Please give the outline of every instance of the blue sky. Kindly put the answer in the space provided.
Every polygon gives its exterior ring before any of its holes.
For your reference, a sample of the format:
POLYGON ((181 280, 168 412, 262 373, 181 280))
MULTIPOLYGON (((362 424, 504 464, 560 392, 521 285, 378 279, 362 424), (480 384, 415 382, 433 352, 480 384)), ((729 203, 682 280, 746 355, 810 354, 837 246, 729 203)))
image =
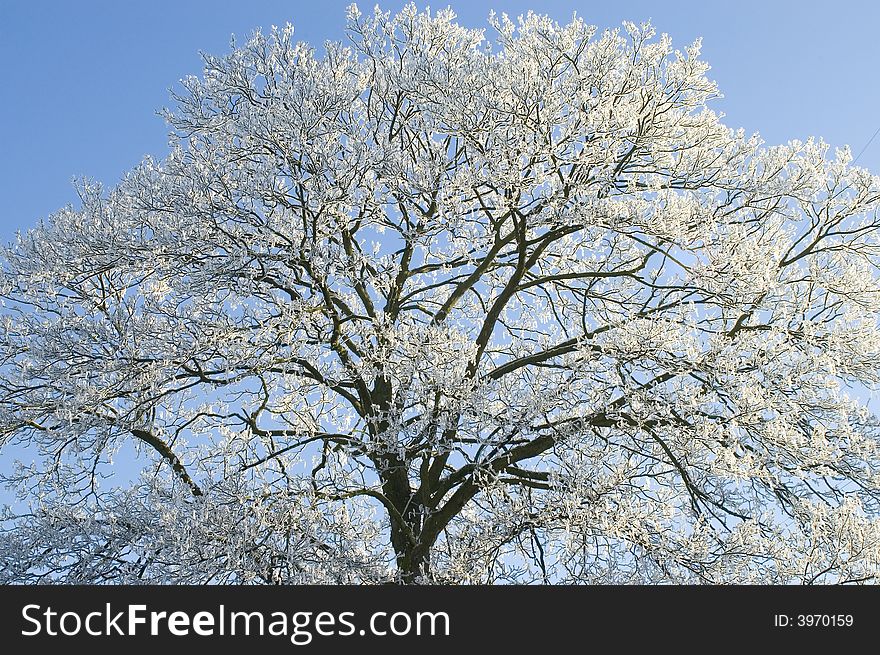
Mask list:
MULTIPOLYGON (((149 3, 94 0, 63 2, 43 0, 0 0, 0 58, 4 62, 0 109, 0 140, 4 154, 0 159, 0 242, 10 241, 16 230, 25 228, 76 198, 70 179, 84 175, 111 185, 147 154, 162 156, 166 151, 166 127, 155 111, 168 104, 168 89, 182 77, 202 70, 198 52, 226 53, 231 33, 243 40, 255 27, 292 22, 299 38, 316 44, 341 38, 347 0, 296 1, 290 0, 209 1, 201 0, 153 0, 149 3)), ((857 154, 880 125, 880 87, 876 84, 880 54, 877 42, 880 5, 856 0, 830 3, 743 1, 737 3, 605 1, 460 1, 451 3, 464 25, 485 26, 489 9, 516 15, 531 9, 564 21, 574 12, 602 28, 619 26, 622 20, 652 19, 659 31, 669 33, 680 47, 700 36, 704 37, 703 58, 712 65, 711 75, 726 96, 714 108, 725 112, 727 125, 760 132, 769 144, 816 134, 834 145, 849 144, 857 154)), ((880 135, 863 153, 858 163, 880 173, 880 135)), ((402 2, 386 2, 382 7, 396 11, 402 2)))

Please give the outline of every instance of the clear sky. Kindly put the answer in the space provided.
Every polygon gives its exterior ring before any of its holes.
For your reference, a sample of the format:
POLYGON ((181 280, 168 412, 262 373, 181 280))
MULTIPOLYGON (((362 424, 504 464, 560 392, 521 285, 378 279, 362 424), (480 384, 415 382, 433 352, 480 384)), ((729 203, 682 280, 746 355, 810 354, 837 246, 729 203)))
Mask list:
MULTIPOLYGON (((201 73, 199 50, 219 55, 227 51, 232 33, 242 40, 256 28, 292 22, 299 37, 316 45, 341 38, 347 0, 210 0, 152 0, 148 3, 112 0, 0 0, 0 142, 3 152, 0 162, 0 241, 9 241, 15 233, 76 198, 70 179, 84 175, 111 185, 146 154, 165 155, 167 127, 155 111, 169 103, 167 90, 185 75, 201 73)), ((490 8, 516 16, 531 9, 566 22, 574 12, 601 28, 620 26, 621 20, 652 20, 659 32, 668 32, 679 47, 703 36, 703 57, 712 67, 710 74, 726 97, 714 107, 726 114, 727 125, 760 132, 769 144, 812 135, 824 137, 832 145, 850 144, 856 155, 880 126, 880 88, 878 84, 880 3, 854 0, 831 2, 752 1, 711 3, 707 0, 674 2, 610 1, 459 0, 450 4, 466 26, 485 26, 490 8)), ((862 155, 859 164, 880 173, 880 134, 862 155)), ((398 10, 401 1, 382 3, 384 9, 398 10)), ((361 9, 370 9, 373 2, 361 2, 361 9)))

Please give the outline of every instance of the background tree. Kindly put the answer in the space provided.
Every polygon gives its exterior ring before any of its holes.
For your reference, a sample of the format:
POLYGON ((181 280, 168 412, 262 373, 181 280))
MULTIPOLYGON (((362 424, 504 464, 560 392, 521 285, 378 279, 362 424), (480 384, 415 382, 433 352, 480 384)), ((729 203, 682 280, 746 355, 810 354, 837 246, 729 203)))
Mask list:
POLYGON ((542 16, 490 18, 493 37, 456 25, 452 12, 420 13, 410 5, 398 15, 349 13, 349 45, 328 44, 322 57, 286 29, 255 37, 223 58, 207 57, 203 79, 187 78, 171 112, 171 154, 161 164, 148 159, 109 193, 83 182, 80 209, 65 208, 3 252, 0 282, 0 433, 5 447, 20 445, 40 456, 8 478, 31 503, 26 513, 7 512, 0 549, 2 581, 173 582, 848 582, 873 580, 880 568, 878 427, 863 398, 880 372, 879 180, 818 141, 771 147, 724 126, 706 104, 718 95, 694 44, 681 53, 647 24, 602 33, 578 19, 563 27, 542 16), (138 478, 101 486, 115 456, 130 458, 132 444, 145 466, 138 478))

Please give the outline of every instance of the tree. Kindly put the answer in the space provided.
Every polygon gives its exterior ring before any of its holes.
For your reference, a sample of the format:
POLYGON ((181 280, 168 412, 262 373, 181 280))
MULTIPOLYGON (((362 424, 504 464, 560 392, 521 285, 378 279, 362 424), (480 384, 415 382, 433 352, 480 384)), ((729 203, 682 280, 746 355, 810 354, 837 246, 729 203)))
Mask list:
POLYGON ((726 127, 707 105, 719 95, 695 44, 681 53, 647 24, 602 32, 578 19, 561 26, 542 16, 489 18, 495 37, 456 25, 452 11, 429 14, 409 6, 397 15, 349 10, 348 46, 327 43, 324 54, 292 39, 292 27, 261 34, 221 58, 206 56, 204 77, 186 79, 166 117, 172 127, 170 155, 160 163, 148 159, 108 193, 88 181, 80 185, 81 207, 63 209, 2 252, 0 343, 0 432, 4 445, 39 455, 6 478, 31 502, 27 512, 6 511, 1 549, 3 581, 182 582, 848 582, 873 581, 880 567, 880 443, 866 397, 880 371, 879 178, 852 165, 850 153, 813 140, 774 147, 726 127), (144 465, 140 475, 110 479, 114 455, 144 465))

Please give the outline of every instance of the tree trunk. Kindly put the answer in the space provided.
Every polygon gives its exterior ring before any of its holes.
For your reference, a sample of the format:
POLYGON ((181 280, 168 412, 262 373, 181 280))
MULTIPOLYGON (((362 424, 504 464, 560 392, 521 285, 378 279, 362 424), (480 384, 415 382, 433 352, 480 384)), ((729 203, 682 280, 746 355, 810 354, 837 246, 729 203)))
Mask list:
MULTIPOLYGON (((423 531, 423 515, 422 506, 411 493, 405 496, 397 495, 395 505, 397 512, 391 512, 391 541, 395 553, 398 572, 398 581, 402 584, 415 584, 420 577, 427 578, 430 574, 430 549, 433 543, 426 543, 423 531)), ((393 489, 393 484, 385 484, 386 494, 393 489)))
POLYGON ((401 584, 416 584, 421 579, 428 580, 430 575, 430 566, 429 549, 416 546, 397 553, 398 581, 401 584))
MULTIPOLYGON (((402 584, 415 584, 420 577, 427 578, 429 574, 429 555, 431 544, 422 544, 423 504, 420 498, 412 489, 408 474, 408 464, 395 451, 375 456, 373 460, 382 482, 382 491, 390 506, 386 508, 390 516, 392 546, 395 553, 398 572, 397 581, 402 584)), ((378 415, 386 414, 391 408, 392 388, 391 381, 379 374, 370 393, 371 404, 378 415)), ((375 422, 374 435, 380 439, 388 428, 389 422, 384 418, 375 422)))

